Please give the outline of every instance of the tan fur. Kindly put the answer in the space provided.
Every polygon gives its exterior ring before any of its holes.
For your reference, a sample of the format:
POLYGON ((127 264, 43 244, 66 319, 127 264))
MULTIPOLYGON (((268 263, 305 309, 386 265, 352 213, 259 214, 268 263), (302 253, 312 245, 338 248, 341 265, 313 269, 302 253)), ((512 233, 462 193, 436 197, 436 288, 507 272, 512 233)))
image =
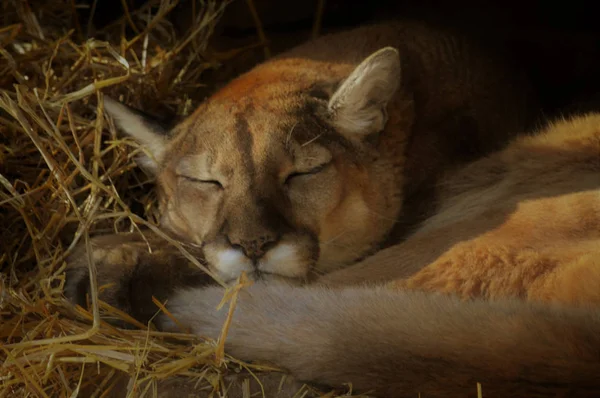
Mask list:
MULTIPOLYGON (((226 351, 238 357, 271 362, 288 369, 297 379, 335 386, 351 382, 356 392, 364 391, 380 397, 413 397, 419 394, 429 397, 477 397, 476 382, 482 383, 484 397, 597 397, 600 392, 598 349, 600 345, 600 317, 597 311, 537 306, 515 301, 477 301, 463 302, 451 297, 364 287, 336 289, 280 286, 259 281, 241 294, 226 342, 226 351)), ((210 336, 217 336, 226 317, 226 310, 215 311, 223 292, 217 287, 179 292, 170 303, 170 310, 197 333, 210 336)), ((174 329, 163 317, 161 328, 174 329)))
POLYGON ((539 301, 557 301, 570 304, 595 303, 600 299, 600 150, 600 115, 591 115, 556 124, 541 135, 520 138, 503 151, 473 163, 445 179, 441 185, 441 199, 437 214, 426 220, 411 237, 400 245, 388 249, 350 268, 326 276, 320 281, 328 285, 358 283, 375 279, 382 282, 402 278, 396 285, 404 288, 453 293, 465 298, 478 297, 493 298, 518 297, 539 301))
MULTIPOLYGON (((505 150, 469 165, 443 181, 443 199, 438 213, 429 219, 404 243, 387 249, 388 261, 379 263, 371 259, 321 278, 323 284, 375 283, 395 279, 385 290, 380 287, 297 287, 257 283, 241 296, 227 342, 230 353, 245 358, 273 362, 290 370, 298 379, 338 386, 347 381, 360 391, 374 391, 378 396, 407 397, 421 393, 429 397, 476 396, 475 383, 482 383, 485 397, 592 397, 600 395, 600 309, 600 113, 558 123, 536 136, 518 139, 505 150)), ((219 288, 182 289, 170 300, 170 309, 198 334, 217 336, 227 311, 213 310, 223 293, 219 288)), ((175 328, 166 317, 161 317, 161 328, 175 328)))
POLYGON ((294 49, 260 65, 236 79, 210 97, 190 116, 167 135, 158 135, 154 126, 115 101, 105 98, 105 108, 122 130, 138 139, 151 154, 143 163, 157 175, 163 228, 188 241, 201 245, 209 266, 225 281, 234 281, 243 271, 256 278, 282 277, 308 279, 312 270, 322 274, 347 265, 393 242, 436 206, 432 188, 441 173, 503 146, 511 136, 521 131, 531 119, 526 81, 498 58, 452 33, 409 22, 376 25, 324 37, 294 49))
MULTIPOLYGON (((475 396, 475 382, 483 383, 484 397, 592 397, 600 395, 600 312, 597 307, 600 285, 600 113, 554 124, 539 134, 517 139, 507 149, 475 162, 448 176, 440 185, 440 208, 408 239, 353 266, 324 276, 312 287, 257 283, 241 295, 227 342, 228 352, 241 358, 268 361, 284 367, 301 380, 337 386, 350 381, 356 389, 392 397, 414 396, 418 391, 430 397, 475 396), (346 286, 353 284, 379 284, 388 282, 390 288, 346 286)), ((222 297, 222 289, 210 287, 181 290, 168 301, 171 312, 200 335, 217 337, 227 312, 213 310, 222 297)), ((99 269, 100 279, 122 266, 117 255, 99 269)), ((167 319, 159 318, 161 328, 174 329, 167 319)), ((154 258, 152 267, 160 268, 162 260, 154 258)))
MULTIPOLYGON (((227 343, 228 352, 243 359, 269 361, 288 369, 297 379, 337 387, 349 381, 360 391, 371 391, 378 396, 475 396, 475 382, 482 382, 486 397, 594 397, 600 395, 600 212, 600 113, 555 123, 539 133, 514 139, 506 149, 499 149, 525 123, 514 89, 500 77, 505 71, 445 34, 410 24, 369 27, 330 37, 299 47, 243 75, 212 96, 163 141, 130 131, 149 148, 162 141, 166 146, 154 151, 163 215, 162 227, 202 247, 201 257, 228 282, 244 270, 260 280, 241 295, 227 343), (313 268, 325 273, 312 287, 290 285, 305 279, 313 268), (306 172, 293 186, 283 184, 289 173, 306 172), (407 226, 429 215, 402 241, 407 226), (392 79, 399 61, 401 75, 387 87, 380 82, 392 79), (474 145, 468 157, 457 143, 474 145), (183 177, 221 183, 191 181, 183 177)), ((99 280, 117 282, 123 296, 109 292, 104 297, 141 318, 148 316, 128 303, 137 293, 123 288, 125 280, 165 274, 171 278, 154 278, 144 294, 155 289, 170 297, 169 309, 199 335, 218 337, 226 312, 213 310, 224 292, 216 287, 177 289, 207 282, 201 272, 195 282, 179 276, 177 257, 146 256, 132 274, 120 255, 99 256, 99 280)), ((75 299, 86 291, 87 263, 82 251, 71 260, 68 295, 75 299)), ((107 100, 108 109, 125 130, 128 116, 137 127, 146 123, 107 100)), ((173 329, 168 319, 158 318, 161 328, 173 329)), ((104 251, 109 241, 97 245, 96 251, 104 251)))
MULTIPOLYGON (((134 314, 139 319, 147 321, 158 311, 152 300, 152 296, 165 301, 178 287, 189 286, 198 286, 214 283, 211 277, 203 273, 165 240, 149 231, 145 231, 143 236, 137 233, 99 236, 90 239, 89 254, 85 244, 81 244, 68 258, 67 281, 64 294, 81 305, 85 305, 89 291, 89 259, 98 268, 97 285, 103 299, 115 307, 134 314)), ((192 245, 185 248, 193 255, 202 256, 192 245)))

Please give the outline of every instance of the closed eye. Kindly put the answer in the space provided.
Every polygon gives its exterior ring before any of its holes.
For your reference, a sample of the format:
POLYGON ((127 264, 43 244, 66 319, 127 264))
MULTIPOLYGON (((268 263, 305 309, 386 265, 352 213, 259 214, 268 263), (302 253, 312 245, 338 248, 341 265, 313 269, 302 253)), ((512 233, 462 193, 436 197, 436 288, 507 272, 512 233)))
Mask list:
POLYGON ((292 179, 299 177, 317 174, 318 173, 322 171, 328 166, 330 165, 330 161, 329 163, 325 163, 307 171, 297 172, 292 173, 287 176, 284 182, 284 184, 288 184, 292 179))
POLYGON ((178 177, 190 182, 201 184, 205 184, 212 185, 219 188, 223 189, 223 185, 217 180, 209 180, 201 179, 184 175, 178 175, 178 177))

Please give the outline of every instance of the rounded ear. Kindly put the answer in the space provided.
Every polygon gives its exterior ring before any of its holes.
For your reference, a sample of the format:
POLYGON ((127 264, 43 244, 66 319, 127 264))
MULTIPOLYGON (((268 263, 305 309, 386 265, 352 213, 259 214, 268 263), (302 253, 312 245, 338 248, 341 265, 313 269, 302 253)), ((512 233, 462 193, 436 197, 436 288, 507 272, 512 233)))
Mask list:
POLYGON ((387 121, 386 106, 399 88, 401 70, 399 53, 395 48, 385 47, 373 53, 358 65, 332 96, 328 105, 328 109, 333 126, 339 131, 353 139, 360 139, 369 134, 382 131, 387 121))
POLYGON ((115 123, 120 130, 133 138, 145 149, 145 153, 138 158, 137 161, 143 169, 154 175, 158 171, 158 166, 164 157, 167 144, 167 131, 157 122, 153 120, 139 111, 123 104, 104 95, 104 108, 107 114, 112 117, 115 123))

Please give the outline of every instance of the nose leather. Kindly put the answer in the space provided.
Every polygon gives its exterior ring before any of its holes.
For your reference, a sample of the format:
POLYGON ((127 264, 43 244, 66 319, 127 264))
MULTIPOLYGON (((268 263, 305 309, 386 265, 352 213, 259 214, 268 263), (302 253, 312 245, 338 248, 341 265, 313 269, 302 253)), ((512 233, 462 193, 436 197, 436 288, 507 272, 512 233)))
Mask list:
POLYGON ((276 236, 263 236, 259 238, 252 240, 230 240, 233 247, 237 247, 241 249, 247 257, 253 260, 257 260, 261 258, 266 252, 276 244, 277 240, 276 236))

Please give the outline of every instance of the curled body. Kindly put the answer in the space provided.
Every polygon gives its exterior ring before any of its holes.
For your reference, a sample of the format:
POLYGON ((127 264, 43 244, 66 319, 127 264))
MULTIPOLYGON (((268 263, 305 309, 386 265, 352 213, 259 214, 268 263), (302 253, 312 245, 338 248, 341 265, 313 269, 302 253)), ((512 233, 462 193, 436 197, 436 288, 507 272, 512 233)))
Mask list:
MULTIPOLYGON (((152 154, 141 163, 157 177, 163 229, 200 249, 198 255, 224 283, 234 282, 243 271, 257 282, 241 293, 226 344, 228 352, 243 359, 269 361, 288 369, 297 380, 335 387, 351 382, 359 390, 386 397, 475 395, 475 382, 482 382, 486 397, 599 396, 600 347, 598 305, 600 294, 600 114, 592 114, 561 121, 529 135, 529 107, 521 82, 509 68, 449 33, 409 23, 372 26, 318 39, 264 63, 222 88, 170 132, 162 132, 123 105, 105 98, 105 108, 123 130, 137 139, 152 154)), ((157 292, 169 299, 169 310, 199 335, 217 337, 226 315, 214 309, 224 293, 202 274, 195 280, 179 274, 180 261, 144 255, 124 265, 117 255, 97 261, 99 279, 116 281, 116 288, 105 292, 103 298, 121 307, 134 295, 143 302, 157 292), (150 283, 134 292, 129 281, 145 277, 150 283)), ((87 290, 87 262, 80 252, 70 260, 66 294, 79 303, 87 290)), ((174 328, 165 317, 156 320, 163 329, 174 328)), ((127 308, 141 319, 148 314, 136 314, 139 304, 127 308)))

